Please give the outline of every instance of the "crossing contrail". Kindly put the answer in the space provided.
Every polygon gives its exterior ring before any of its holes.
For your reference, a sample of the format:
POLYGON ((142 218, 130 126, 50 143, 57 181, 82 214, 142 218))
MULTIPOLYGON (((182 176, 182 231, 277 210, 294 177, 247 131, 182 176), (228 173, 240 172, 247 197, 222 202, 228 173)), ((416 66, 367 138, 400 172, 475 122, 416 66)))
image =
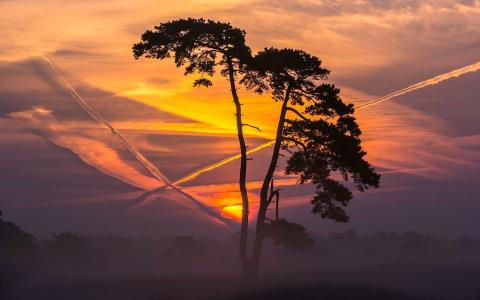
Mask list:
POLYGON ((52 61, 45 56, 41 58, 47 63, 57 76, 57 77, 61 82, 63 86, 84 111, 90 115, 94 120, 111 130, 112 134, 116 136, 125 147, 148 172, 162 183, 161 189, 162 188, 168 187, 174 190, 188 199, 210 216, 215 218, 228 225, 230 225, 231 221, 225 218, 220 214, 202 203, 189 194, 184 191, 171 182, 171 180, 166 176, 146 158, 130 143, 126 139, 122 134, 118 131, 107 121, 98 114, 95 111, 83 98, 68 81, 58 69, 52 61))
MULTIPOLYGON (((204 173, 211 171, 240 158, 240 155, 235 155, 222 160, 193 172, 173 182, 167 177, 127 141, 122 134, 117 131, 113 126, 94 111, 70 84, 50 60, 44 56, 43 58, 60 78, 65 88, 76 102, 94 119, 99 123, 111 130, 111 131, 129 151, 144 168, 154 177, 164 184, 158 188, 145 193, 138 198, 144 200, 151 195, 157 192, 170 188, 176 191, 190 200, 209 215, 225 223, 230 220, 224 218, 218 213, 212 210, 190 195, 177 186, 192 180, 204 173)), ((356 110, 363 109, 411 92, 436 84, 449 79, 480 70, 480 60, 479 62, 441 74, 430 79, 417 83, 384 96, 357 106, 356 110)), ((270 146, 275 142, 271 140, 247 151, 248 154, 254 153, 270 146)))
MULTIPOLYGON (((50 67, 57 76, 63 86, 71 96, 82 108, 90 116, 97 122, 111 130, 112 134, 116 136, 120 141, 146 170, 153 176, 161 182, 167 185, 171 184, 170 180, 157 168, 147 159, 132 145, 127 141, 123 135, 119 132, 107 121, 98 114, 95 111, 83 98, 69 82, 50 59, 46 56, 40 56, 50 67)), ((27 40, 28 38, 23 30, 24 29, 18 28, 17 29, 27 40)))
POLYGON ((144 168, 152 175, 160 181, 166 184, 169 184, 169 179, 157 168, 127 141, 122 134, 117 131, 109 122, 104 119, 94 111, 92 107, 86 102, 60 72, 50 59, 44 56, 42 58, 51 68, 55 73, 60 80, 62 84, 72 97, 82 108, 86 112, 95 120, 102 125, 106 127, 111 130, 112 134, 116 136, 120 141, 129 151, 144 168))
MULTIPOLYGON (((172 183, 172 185, 178 185, 182 183, 190 181, 196 178, 200 175, 204 173, 208 172, 235 160, 239 159, 242 156, 239 154, 229 157, 218 162, 207 166, 191 173, 186 176, 179 179, 172 183)), ((156 193, 165 190, 166 186, 162 186, 155 189, 146 192, 141 195, 134 200, 138 203, 135 207, 141 206, 147 198, 156 193)), ((248 154, 252 153, 268 147, 273 144, 274 144, 275 140, 273 140, 266 143, 264 143, 246 152, 248 154)))

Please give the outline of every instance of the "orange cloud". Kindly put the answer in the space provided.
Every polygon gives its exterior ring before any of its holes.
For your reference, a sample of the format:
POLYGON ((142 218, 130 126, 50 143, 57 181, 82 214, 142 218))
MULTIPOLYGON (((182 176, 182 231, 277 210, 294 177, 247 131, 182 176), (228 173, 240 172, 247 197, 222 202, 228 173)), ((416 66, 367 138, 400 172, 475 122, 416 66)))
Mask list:
POLYGON ((31 110, 9 114, 9 117, 20 123, 24 127, 45 138, 57 145, 70 150, 86 163, 96 168, 100 171, 111 176, 119 179, 131 185, 147 190, 157 188, 163 184, 154 178, 144 175, 133 166, 121 159, 117 151, 112 148, 108 145, 96 139, 83 136, 73 129, 63 126, 61 122, 58 122, 49 110, 42 107, 35 107, 31 110))

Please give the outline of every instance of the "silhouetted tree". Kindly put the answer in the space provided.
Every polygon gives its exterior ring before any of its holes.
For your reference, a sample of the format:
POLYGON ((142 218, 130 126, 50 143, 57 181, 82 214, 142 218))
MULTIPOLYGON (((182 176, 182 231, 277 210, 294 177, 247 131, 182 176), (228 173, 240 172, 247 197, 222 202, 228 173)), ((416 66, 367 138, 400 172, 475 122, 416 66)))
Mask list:
MULTIPOLYGON (((212 86, 212 81, 203 75, 212 76, 217 66, 221 66, 221 74, 229 79, 232 96, 236 110, 237 130, 241 156, 240 178, 239 182, 243 208, 240 241, 240 259, 244 273, 249 276, 257 276, 267 210, 274 197, 278 206, 279 190, 273 190, 273 176, 281 149, 291 154, 287 163, 286 173, 299 175, 300 183, 312 182, 316 186, 316 196, 312 199, 313 213, 319 213, 322 217, 345 223, 349 219, 344 210, 352 196, 350 189, 335 179, 334 175, 339 174, 347 181, 350 177, 360 192, 371 186, 379 187, 379 176, 363 158, 365 154, 361 147, 360 130, 353 116, 353 105, 344 103, 339 96, 339 90, 334 85, 320 82, 327 79, 329 71, 322 67, 318 58, 300 50, 267 48, 252 58, 249 49, 245 44, 245 32, 228 24, 204 19, 181 19, 175 21, 162 23, 152 31, 147 31, 142 35, 141 42, 133 46, 134 58, 145 56, 150 58, 163 59, 173 56, 177 67, 185 65, 185 74, 199 72, 202 76, 194 82, 194 86, 212 86), (248 206, 249 206, 246 185, 247 151, 242 128, 249 125, 242 122, 241 105, 236 90, 236 77, 240 71, 243 75, 241 83, 258 93, 270 90, 274 100, 283 102, 278 123, 275 143, 270 164, 261 189, 255 241, 251 258, 247 254, 248 206), (286 115, 289 111, 296 115, 296 119, 287 119, 286 115)), ((279 224, 276 228, 288 228, 279 224)), ((297 225, 289 228, 302 228, 297 225)))
POLYGON ((95 253, 89 245, 88 241, 84 238, 75 233, 67 232, 69 231, 53 235, 53 240, 45 241, 46 251, 53 263, 61 267, 65 267, 69 268, 74 266, 87 267, 89 264, 94 262, 95 257, 95 253))
POLYGON ((289 249, 302 250, 309 248, 314 245, 314 240, 306 233, 305 229, 302 225, 291 222, 284 219, 278 219, 264 225, 264 236, 269 237, 273 239, 275 245, 282 245, 289 249))
POLYGON ((249 125, 242 122, 242 110, 236 87, 236 76, 252 58, 250 48, 245 45, 245 31, 226 23, 209 20, 188 18, 162 23, 151 30, 146 31, 141 38, 141 42, 133 45, 133 53, 135 58, 144 57, 158 59, 164 59, 173 56, 177 67, 185 66, 185 74, 200 73, 202 77, 194 81, 194 86, 203 86, 208 87, 212 85, 212 81, 204 76, 213 76, 216 66, 221 68, 221 75, 228 78, 230 85, 230 89, 236 111, 236 124, 241 157, 239 183, 243 206, 240 245, 240 258, 242 266, 245 271, 248 265, 246 249, 248 225, 248 198, 246 186, 247 156, 247 149, 242 128, 249 125))
POLYGON ((0 211, 0 296, 1 300, 4 292, 5 294, 10 286, 9 282, 16 279, 16 277, 21 276, 22 273, 31 271, 37 266, 38 260, 38 248, 34 238, 31 234, 28 233, 12 222, 2 220, 2 211, 0 211))
MULTIPOLYGON (((0 218, 0 259, 0 263, 28 265, 33 261, 34 255, 38 250, 33 236, 30 234, 24 231, 14 223, 5 221, 0 218)), ((0 216, 1 218, 2 213, 0 210, 0 216)))
POLYGON ((311 201, 313 205, 312 212, 326 218, 345 223, 349 219, 344 209, 352 197, 351 191, 333 176, 340 174, 346 182, 350 178, 359 190, 363 191, 369 187, 378 187, 380 177, 363 158, 366 153, 362 150, 360 136, 361 132, 352 115, 354 111, 352 104, 345 104, 339 96, 340 90, 331 84, 319 82, 327 79, 329 71, 321 66, 321 62, 318 58, 300 50, 267 48, 256 55, 241 82, 259 94, 269 89, 273 99, 282 103, 271 161, 261 188, 255 240, 251 260, 251 272, 256 276, 262 247, 262 241, 265 235, 265 225, 267 210, 274 196, 278 197, 279 190, 270 189, 281 148, 290 154, 287 162, 286 173, 298 175, 301 184, 310 182, 316 186, 316 194, 311 201), (287 112, 292 112, 296 118, 287 120, 287 112))

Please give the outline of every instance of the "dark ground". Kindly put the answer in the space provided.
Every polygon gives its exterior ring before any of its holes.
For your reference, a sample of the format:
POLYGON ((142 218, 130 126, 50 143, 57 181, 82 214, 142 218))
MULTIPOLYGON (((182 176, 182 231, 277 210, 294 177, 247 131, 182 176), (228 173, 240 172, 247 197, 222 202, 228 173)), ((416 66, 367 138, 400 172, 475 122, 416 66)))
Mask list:
POLYGON ((391 265, 365 269, 331 272, 318 272, 277 275, 266 275, 254 283, 245 282, 242 278, 225 275, 184 275, 149 277, 129 277, 127 273, 104 277, 100 275, 92 276, 46 275, 38 274, 16 285, 5 294, 5 299, 136 299, 343 299, 462 299, 477 300, 480 296, 480 265, 452 265, 438 266, 416 265, 391 265))

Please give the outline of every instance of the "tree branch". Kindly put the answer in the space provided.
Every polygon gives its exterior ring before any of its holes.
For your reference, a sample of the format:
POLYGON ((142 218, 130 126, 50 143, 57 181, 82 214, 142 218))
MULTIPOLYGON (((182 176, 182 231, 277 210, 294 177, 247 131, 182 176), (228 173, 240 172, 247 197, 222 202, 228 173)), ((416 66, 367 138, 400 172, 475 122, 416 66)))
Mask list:
POLYGON ((261 132, 263 131, 259 128, 259 127, 245 123, 243 123, 242 126, 247 126, 255 129, 261 132))
POLYGON ((277 189, 275 190, 270 194, 267 202, 267 207, 270 204, 274 196, 277 195, 278 198, 279 194, 279 193, 281 189, 277 189))
POLYGON ((295 144, 296 144, 297 147, 299 151, 301 151, 299 146, 301 146, 302 147, 305 158, 306 159, 308 163, 310 163, 309 154, 308 156, 307 148, 308 148, 303 142, 293 139, 294 138, 283 137, 284 140, 289 141, 295 144))
POLYGON ((290 150, 286 148, 284 149, 282 149, 288 152, 289 154, 293 156, 294 155, 293 151, 290 150))
POLYGON ((313 121, 309 119, 304 116, 298 111, 295 109, 291 107, 287 107, 286 110, 289 111, 290 111, 294 113, 299 117, 305 121, 309 122, 313 121))
POLYGON ((284 140, 289 141, 296 144, 297 145, 301 146, 306 153, 307 147, 304 143, 303 143, 300 141, 298 141, 292 138, 287 137, 283 137, 284 140))

